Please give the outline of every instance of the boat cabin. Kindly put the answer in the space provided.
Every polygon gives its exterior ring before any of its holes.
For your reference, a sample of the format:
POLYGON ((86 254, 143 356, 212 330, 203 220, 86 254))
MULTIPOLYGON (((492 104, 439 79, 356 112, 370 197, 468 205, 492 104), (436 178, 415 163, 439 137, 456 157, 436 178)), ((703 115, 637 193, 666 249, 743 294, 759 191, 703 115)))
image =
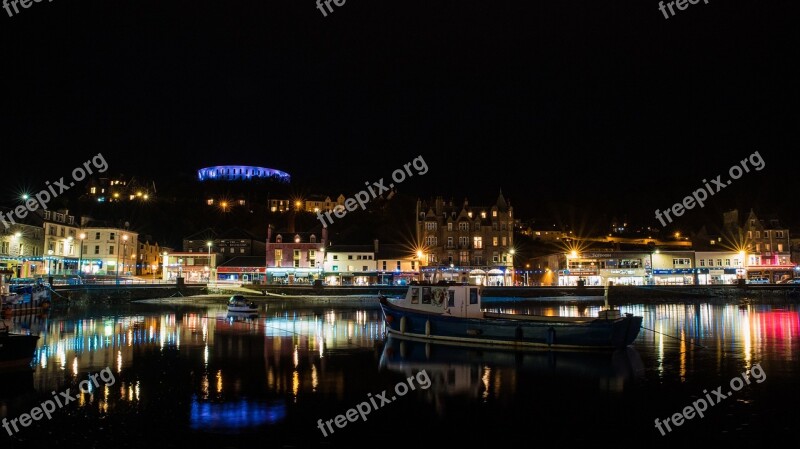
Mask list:
POLYGON ((480 286, 442 281, 436 284, 424 283, 412 283, 409 287, 405 297, 391 302, 396 306, 430 313, 438 313, 463 318, 484 318, 481 309, 481 303, 480 286))

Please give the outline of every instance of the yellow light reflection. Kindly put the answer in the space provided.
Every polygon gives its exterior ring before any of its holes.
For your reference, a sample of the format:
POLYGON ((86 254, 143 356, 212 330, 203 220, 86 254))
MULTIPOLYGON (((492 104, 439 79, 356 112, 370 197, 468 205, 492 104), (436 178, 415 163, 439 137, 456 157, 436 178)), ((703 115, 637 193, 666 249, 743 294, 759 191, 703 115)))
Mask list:
POLYGON ((78 360, 77 356, 73 358, 72 369, 74 375, 77 376, 78 372, 78 360))
POLYGON ((222 374, 221 370, 219 370, 216 375, 216 381, 217 379, 216 388, 217 393, 221 393, 223 388, 223 381, 222 374))
POLYGON ((295 401, 299 390, 300 381, 299 383, 299 374, 297 370, 296 369, 293 373, 292 386, 292 390, 295 401))
POLYGON ((680 337, 680 366, 679 373, 681 381, 684 382, 686 381, 686 339, 685 330, 681 328, 680 337))
POLYGON ((121 350, 118 350, 117 359, 117 373, 120 373, 122 368, 122 355, 121 350))
POLYGON ((482 395, 482 399, 487 400, 489 395, 489 382, 491 374, 491 368, 487 366, 484 369, 483 375, 481 380, 483 384, 484 390, 482 395))
POLYGON ((741 331, 743 342, 743 346, 745 366, 749 368, 751 361, 752 342, 751 327, 750 322, 749 311, 743 314, 740 322, 742 331, 741 331))
POLYGON ((318 376, 317 372, 316 367, 313 363, 312 365, 311 375, 312 385, 312 392, 316 392, 318 385, 318 376))
POLYGON ((208 399, 209 395, 209 381, 207 373, 205 373, 203 377, 201 385, 202 397, 204 399, 208 399))

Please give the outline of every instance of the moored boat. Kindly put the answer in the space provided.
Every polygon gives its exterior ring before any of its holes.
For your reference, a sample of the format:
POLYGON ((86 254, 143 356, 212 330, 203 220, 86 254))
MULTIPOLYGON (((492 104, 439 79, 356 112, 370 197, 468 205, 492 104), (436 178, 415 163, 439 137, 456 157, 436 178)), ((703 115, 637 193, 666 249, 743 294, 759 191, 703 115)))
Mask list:
POLYGON ((228 312, 258 312, 258 307, 255 303, 251 301, 247 301, 245 297, 241 295, 235 295, 229 298, 229 299, 227 308, 228 312))
POLYGON ((642 317, 629 314, 622 315, 619 310, 608 308, 601 310, 597 317, 580 317, 546 316, 486 312, 482 310, 480 286, 451 283, 427 284, 413 283, 403 298, 388 298, 381 295, 380 302, 388 332, 399 337, 413 340, 434 341, 475 345, 506 346, 521 349, 531 347, 616 349, 631 345, 641 330, 642 317))
POLYGON ((10 332, 8 327, 4 321, 0 319, 0 371, 12 371, 23 370, 29 368, 35 354, 36 345, 39 338, 38 336, 15 333, 10 332))

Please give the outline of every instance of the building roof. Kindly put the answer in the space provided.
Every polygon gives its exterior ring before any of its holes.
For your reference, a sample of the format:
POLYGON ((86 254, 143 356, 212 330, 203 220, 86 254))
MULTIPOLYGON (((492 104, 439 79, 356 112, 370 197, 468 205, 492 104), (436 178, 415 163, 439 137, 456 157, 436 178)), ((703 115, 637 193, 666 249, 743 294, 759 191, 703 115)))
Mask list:
POLYGON ((266 260, 264 256, 236 256, 218 265, 218 267, 266 267, 266 260))
POLYGON ((227 230, 217 235, 216 235, 215 239, 230 239, 253 240, 262 240, 256 237, 251 233, 241 228, 236 227, 227 230))
POLYGON ((378 252, 376 254, 376 259, 402 259, 410 257, 415 255, 413 251, 406 245, 400 244, 380 244, 378 252))
POLYGON ((197 232, 189 236, 183 238, 183 240, 212 240, 216 238, 217 232, 212 228, 207 228, 197 232))
POLYGON ((332 245, 326 248, 326 252, 362 252, 373 253, 375 249, 374 245, 343 245, 332 245))

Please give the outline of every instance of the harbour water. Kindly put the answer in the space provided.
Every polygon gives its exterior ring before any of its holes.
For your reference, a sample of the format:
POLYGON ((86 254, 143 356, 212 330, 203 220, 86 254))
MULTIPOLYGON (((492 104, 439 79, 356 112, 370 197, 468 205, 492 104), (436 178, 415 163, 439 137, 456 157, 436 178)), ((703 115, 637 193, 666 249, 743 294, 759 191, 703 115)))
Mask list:
MULTIPOLYGON (((443 438, 466 447, 558 441, 567 447, 610 441, 665 446, 688 442, 740 447, 791 440, 799 396, 797 377, 800 372, 800 318, 795 300, 760 303, 705 303, 695 301, 621 305, 621 310, 644 316, 643 330, 632 347, 615 352, 533 351, 523 353, 403 342, 386 338, 377 302, 360 301, 325 304, 298 302, 261 302, 258 318, 229 317, 222 298, 215 300, 87 306, 54 311, 45 319, 18 320, 15 325, 41 335, 32 373, 0 377, 0 418, 14 419, 68 388, 76 400, 16 432, 0 429, 3 447, 76 447, 80 445, 118 447, 370 447, 383 443, 424 448, 443 438), (703 414, 661 431, 654 424, 681 412, 702 397, 713 402, 703 414), (113 382, 84 382, 102 369, 113 374, 113 382), (335 419, 362 404, 370 404, 368 414, 350 414, 350 420, 335 419), (416 389, 396 388, 413 376, 416 389), (748 370, 747 383, 730 381, 748 370)), ((559 304, 517 305, 512 310, 553 315, 595 316, 601 305, 588 303, 559 304)))

